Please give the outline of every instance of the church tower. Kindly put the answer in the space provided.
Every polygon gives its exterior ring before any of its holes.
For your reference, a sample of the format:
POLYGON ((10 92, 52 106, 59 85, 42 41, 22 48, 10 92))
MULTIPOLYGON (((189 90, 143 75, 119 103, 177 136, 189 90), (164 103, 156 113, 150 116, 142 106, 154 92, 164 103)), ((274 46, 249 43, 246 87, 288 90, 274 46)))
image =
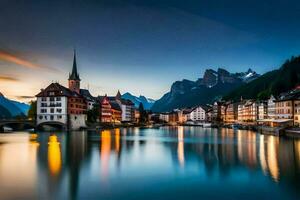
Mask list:
POLYGON ((69 80, 68 78, 69 85, 69 89, 78 93, 80 93, 80 81, 81 81, 77 70, 76 55, 76 53, 74 49, 74 54, 73 65, 72 72, 73 73, 69 74, 69 80))
POLYGON ((122 97, 120 91, 118 90, 116 97, 117 100, 121 100, 122 97))

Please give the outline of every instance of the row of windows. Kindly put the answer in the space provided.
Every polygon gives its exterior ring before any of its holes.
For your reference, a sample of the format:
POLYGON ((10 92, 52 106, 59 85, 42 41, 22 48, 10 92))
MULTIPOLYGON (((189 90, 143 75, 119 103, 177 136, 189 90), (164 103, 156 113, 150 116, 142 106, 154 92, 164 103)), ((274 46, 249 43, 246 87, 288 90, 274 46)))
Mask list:
MULTIPOLYGON (((50 97, 50 101, 56 101, 54 100, 58 101, 61 101, 61 97, 50 97)), ((47 101, 47 97, 42 97, 41 101, 42 100, 43 101, 47 101)))
POLYGON ((288 108, 285 113, 285 110, 286 109, 277 109, 276 112, 276 114, 291 114, 291 110, 289 109, 288 108))
POLYGON ((291 106, 291 102, 277 102, 277 107, 291 106))
POLYGON ((81 105, 76 104, 74 105, 75 104, 70 104, 70 107, 73 108, 80 108, 85 109, 86 107, 87 106, 81 105))
MULTIPOLYGON (((60 107, 63 105, 60 103, 55 103, 57 104, 53 103, 51 103, 50 102, 49 107, 60 107)), ((41 107, 47 107, 47 103, 41 103, 41 107)))
POLYGON ((84 103, 84 100, 82 99, 76 98, 72 98, 71 97, 70 102, 75 102, 84 103))
MULTIPOLYGON (((47 113, 47 109, 41 109, 40 112, 43 113, 47 113)), ((57 113, 61 113, 62 111, 62 109, 57 108, 56 111, 57 113)), ((54 113, 55 109, 53 108, 51 108, 50 111, 50 113, 54 113)))
POLYGON ((84 112, 82 111, 75 111, 71 110, 70 113, 73 114, 84 114, 84 112))
POLYGON ((39 119, 42 120, 43 119, 48 120, 48 116, 50 120, 54 120, 55 118, 59 120, 60 119, 62 119, 62 115, 53 116, 55 115, 47 116, 46 114, 45 116, 41 115, 40 114, 39 119))

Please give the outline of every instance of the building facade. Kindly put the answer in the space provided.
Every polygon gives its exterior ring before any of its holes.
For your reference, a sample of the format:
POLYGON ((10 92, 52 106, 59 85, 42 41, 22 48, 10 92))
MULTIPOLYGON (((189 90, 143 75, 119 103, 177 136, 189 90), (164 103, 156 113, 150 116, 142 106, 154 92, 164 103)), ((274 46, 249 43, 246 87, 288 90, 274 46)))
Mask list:
POLYGON ((194 107, 190 112, 190 113, 187 114, 187 121, 206 121, 206 110, 201 106, 196 106, 198 107, 194 107))
POLYGON ((105 97, 99 97, 100 106, 99 107, 99 113, 100 113, 99 117, 99 121, 103 123, 111 123, 112 121, 112 110, 109 100, 107 96, 103 96, 105 97))
POLYGON ((86 126, 86 117, 87 103, 84 97, 80 93, 80 78, 77 71, 76 56, 74 52, 74 58, 73 63, 72 72, 69 76, 68 82, 69 88, 64 87, 58 83, 53 83, 49 85, 46 89, 42 89, 40 93, 36 95, 37 99, 37 125, 47 124, 52 125, 58 124, 62 126, 66 129, 76 130, 86 126))
POLYGON ((68 118, 68 97, 69 95, 66 89, 58 84, 59 83, 51 83, 46 89, 42 89, 40 93, 36 95, 37 99, 37 125, 39 125, 45 123, 50 123, 55 122, 59 123, 63 125, 67 128, 68 118))
POLYGON ((274 119, 276 118, 276 114, 275 101, 276 100, 274 96, 273 95, 268 99, 267 106, 267 118, 270 119, 274 119))

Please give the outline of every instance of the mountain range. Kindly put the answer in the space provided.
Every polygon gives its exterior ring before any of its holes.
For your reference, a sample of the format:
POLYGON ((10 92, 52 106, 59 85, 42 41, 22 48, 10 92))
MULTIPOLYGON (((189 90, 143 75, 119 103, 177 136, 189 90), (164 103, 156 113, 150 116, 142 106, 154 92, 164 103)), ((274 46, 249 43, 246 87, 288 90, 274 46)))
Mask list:
POLYGON ((134 103, 135 107, 138 108, 141 102, 143 105, 145 110, 150 110, 155 102, 155 100, 148 98, 147 98, 144 96, 140 95, 139 97, 135 96, 128 92, 122 95, 122 98, 130 100, 134 103))
POLYGON ((12 118, 18 116, 26 116, 28 112, 29 108, 29 105, 24 103, 22 103, 15 101, 11 100, 7 98, 0 92, 0 119, 7 119, 12 118))
POLYGON ((245 99, 267 99, 272 95, 277 96, 281 93, 286 92, 294 88, 300 84, 300 56, 296 57, 293 57, 285 62, 279 69, 268 72, 264 74, 258 78, 248 83, 243 84, 239 87, 233 90, 223 98, 226 100, 230 99, 234 100, 238 100, 242 97, 245 99))
POLYGON ((184 79, 181 81, 177 81, 172 84, 170 91, 157 100, 152 107, 152 111, 156 112, 160 112, 169 111, 176 108, 190 107, 195 105, 211 103, 215 100, 219 99, 224 95, 244 84, 249 83, 261 76, 251 69, 249 69, 245 72, 235 73, 231 73, 226 70, 222 68, 218 68, 216 71, 212 69, 207 69, 202 77, 195 81, 192 81, 184 79))

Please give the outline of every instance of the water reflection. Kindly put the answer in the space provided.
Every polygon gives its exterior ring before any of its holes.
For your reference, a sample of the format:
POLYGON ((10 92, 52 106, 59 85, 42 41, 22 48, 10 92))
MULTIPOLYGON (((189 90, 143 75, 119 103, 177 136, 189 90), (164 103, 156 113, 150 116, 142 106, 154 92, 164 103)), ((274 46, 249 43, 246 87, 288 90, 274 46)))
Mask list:
POLYGON ((296 140, 256 134, 250 131, 235 131, 231 129, 215 129, 192 127, 166 127, 159 129, 138 129, 134 128, 124 129, 105 130, 98 132, 47 133, 38 133, 6 134, 0 135, 0 195, 5 198, 22 198, 32 199, 41 198, 64 199, 76 199, 98 197, 116 199, 133 191, 138 199, 139 195, 147 199, 159 199, 155 194, 172 199, 180 198, 182 184, 188 186, 195 198, 199 195, 211 195, 210 190, 214 187, 218 192, 219 197, 231 191, 238 195, 239 191, 234 189, 238 185, 241 194, 258 195, 264 199, 265 193, 258 194, 253 191, 261 190, 269 192, 270 197, 276 198, 285 197, 291 198, 298 195, 300 164, 300 140, 296 140), (156 184, 165 189, 157 189, 156 184), (20 171, 20 166, 27 169, 20 171), (255 176, 255 184, 251 182, 255 176), (149 185, 145 189, 142 185, 149 185), (198 189, 201 184, 202 190, 198 189))
POLYGON ((181 166, 185 165, 184 164, 184 132, 183 127, 178 127, 178 146, 177 150, 178 156, 178 160, 181 166))
POLYGON ((61 159, 61 155, 60 144, 57 139, 57 136, 55 135, 51 135, 50 137, 49 135, 48 150, 48 164, 51 175, 55 176, 60 172, 62 163, 61 159))

